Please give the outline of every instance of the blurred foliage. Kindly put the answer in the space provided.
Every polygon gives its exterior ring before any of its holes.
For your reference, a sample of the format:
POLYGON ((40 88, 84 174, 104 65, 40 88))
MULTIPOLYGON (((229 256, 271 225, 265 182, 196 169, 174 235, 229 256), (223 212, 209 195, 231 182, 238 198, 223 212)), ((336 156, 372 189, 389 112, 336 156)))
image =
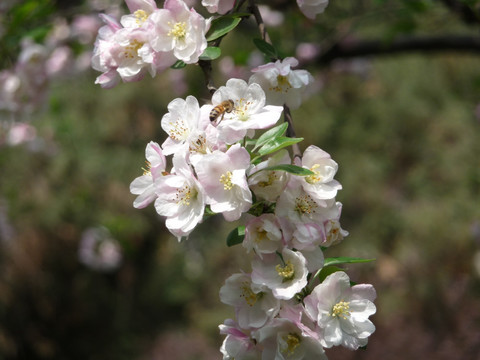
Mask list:
MULTIPOLYGON (((95 73, 58 82, 51 87, 48 108, 34 120, 39 135, 34 147, 29 144, 0 148, 0 215, 13 230, 12 238, 0 237, 0 359, 220 359, 218 324, 234 314, 218 300, 218 290, 227 277, 241 268, 248 271, 248 261, 241 246, 226 248, 225 236, 239 224, 228 224, 219 216, 211 217, 180 245, 164 227, 152 206, 141 210, 132 208, 133 196, 129 194, 129 183, 142 172, 145 146, 151 140, 161 143, 165 137, 159 122, 173 96, 168 73, 139 83, 123 84, 108 92, 94 85, 95 73), (80 238, 86 228, 105 225, 122 246, 125 255, 119 270, 99 274, 79 263, 77 255, 80 238)), ((379 59, 336 60, 324 69, 309 68, 324 88, 293 113, 297 135, 305 138, 301 148, 314 144, 329 152, 340 167, 337 177, 344 187, 337 199, 343 203, 342 226, 351 233, 342 244, 327 251, 326 256, 376 257, 377 262, 346 266, 353 281, 373 283, 378 293, 376 322, 377 331, 370 340, 367 351, 349 352, 338 348, 327 351, 330 359, 478 358, 480 329, 480 275, 473 264, 480 249, 480 206, 480 123, 476 110, 480 88, 478 57, 454 54, 424 56, 420 54, 379 59)), ((275 45, 282 55, 293 56, 297 43, 313 41, 325 46, 345 36, 383 37, 387 41, 400 33, 431 34, 454 31, 468 33, 479 32, 435 0, 332 1, 326 13, 313 22, 307 21, 288 1, 273 2, 273 7, 290 10, 284 25, 269 30, 275 45)), ((15 59, 19 38, 50 26, 36 16, 43 11, 46 20, 69 8, 53 1, 19 1, 10 11, 2 40, 0 59, 15 59), (20 16, 30 6, 35 9, 20 16)), ((254 49, 255 26, 244 22, 221 43, 222 53, 232 56, 238 66, 247 63, 248 53, 254 49)), ((183 68, 190 94, 205 98, 204 80, 197 66, 183 68)), ((461 2, 476 10, 478 1, 461 2)), ((217 85, 225 82, 217 72, 217 85)))

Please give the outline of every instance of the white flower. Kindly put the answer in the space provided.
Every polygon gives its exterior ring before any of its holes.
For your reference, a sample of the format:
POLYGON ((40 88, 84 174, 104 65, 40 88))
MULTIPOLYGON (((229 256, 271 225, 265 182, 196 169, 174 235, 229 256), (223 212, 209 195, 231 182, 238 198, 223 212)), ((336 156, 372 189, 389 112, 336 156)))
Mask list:
POLYGON ((307 285, 307 278, 308 272, 306 266, 306 261, 304 257, 301 253, 284 248, 282 252, 282 258, 277 255, 264 256, 263 262, 257 259, 252 262, 252 282, 259 285, 264 285, 271 289, 274 296, 279 299, 288 300, 292 298, 307 285))
POLYGON ((237 320, 241 328, 245 329, 254 328, 259 328, 263 326, 275 316, 277 315, 280 308, 280 304, 279 300, 275 298, 267 287, 252 284, 250 275, 241 273, 230 276, 220 290, 220 298, 222 302, 228 305, 234 306, 237 320))
POLYGON ((247 130, 264 129, 271 127, 277 122, 281 115, 283 108, 280 106, 265 105, 265 94, 260 85, 255 83, 248 85, 244 80, 238 79, 228 79, 226 86, 222 86, 212 95, 212 105, 216 106, 227 100, 232 100, 234 103, 234 109, 229 113, 225 113, 221 122, 216 126, 219 130, 221 139, 230 144, 242 139, 247 135, 247 130))
POLYGON ((186 100, 178 98, 171 101, 168 105, 168 112, 162 117, 161 124, 162 128, 169 136, 162 145, 165 155, 173 154, 183 150, 187 151, 189 147, 194 147, 199 151, 207 151, 206 146, 206 139, 205 130, 209 124, 208 114, 204 111, 203 115, 196 98, 192 96, 187 96, 186 100), (198 140, 203 135, 203 141, 198 140))
POLYGON ((253 218, 247 222, 245 230, 245 238, 242 244, 247 250, 247 252, 254 250, 257 255, 262 259, 262 254, 269 254, 274 253, 283 247, 283 236, 279 224, 275 215, 271 214, 262 214, 261 216, 253 218))
POLYGON ((304 151, 301 163, 299 165, 312 171, 315 174, 303 177, 302 178, 302 185, 306 193, 307 193, 313 196, 317 199, 325 200, 334 198, 342 187, 340 183, 334 179, 338 166, 336 162, 332 160, 329 154, 316 146, 311 145, 304 151))
POLYGON ((313 359, 318 360, 327 360, 324 350, 320 342, 315 338, 301 331, 294 323, 287 319, 280 318, 275 320, 267 326, 256 331, 254 335, 259 344, 263 347, 262 356, 262 360, 309 360, 313 359))
POLYGON ((372 285, 365 284, 361 284, 351 287, 349 278, 347 274, 343 272, 335 272, 327 277, 324 282, 316 286, 313 290, 311 294, 304 298, 305 310, 307 316, 319 326, 323 331, 323 337, 322 342, 325 347, 331 347, 337 345, 341 345, 350 349, 354 350, 366 345, 368 341, 368 337, 375 331, 375 327, 368 317, 376 312, 376 308, 373 302, 376 296, 376 293, 372 285))
POLYGON ((196 63, 199 57, 207 47, 207 43, 205 35, 210 25, 210 21, 207 21, 193 9, 189 10, 186 4, 181 0, 166 0, 163 9, 159 9, 153 12, 150 16, 150 20, 153 24, 155 29, 150 39, 150 44, 156 51, 165 52, 172 52, 176 58, 183 61, 188 64, 196 63))
POLYGON ((238 220, 243 212, 246 212, 250 207, 252 203, 252 195, 248 187, 246 176, 246 170, 250 164, 250 156, 245 148, 241 147, 239 144, 235 144, 225 153, 217 150, 210 154, 203 155, 195 165, 195 169, 199 180, 205 190, 207 197, 207 203, 211 205, 211 210, 217 213, 222 213, 227 221, 231 221, 238 220))
POLYGON ((287 150, 281 150, 266 160, 253 167, 250 171, 251 176, 248 177, 248 182, 251 189, 257 197, 271 202, 275 202, 280 194, 282 193, 285 188, 290 175, 286 171, 262 170, 268 167, 281 164, 290 164, 291 160, 287 150))
POLYGON ((158 179, 155 184, 157 198, 155 201, 155 207, 158 214, 167 217, 166 222, 166 226, 180 241, 182 237, 187 236, 192 232, 196 225, 202 221, 205 207, 204 192, 200 184, 195 178, 190 167, 186 161, 183 153, 173 157, 174 175, 167 175, 158 179))
POLYGON ((124 0, 130 10, 131 14, 126 15, 122 16, 120 23, 126 28, 131 27, 129 28, 141 27, 145 25, 149 17, 157 8, 155 1, 151 0, 124 0))
POLYGON ((107 228, 103 227, 96 227, 85 230, 82 235, 78 251, 79 261, 93 270, 109 272, 118 268, 122 260, 122 250, 117 240, 113 239, 107 228))
POLYGON ((251 338, 248 331, 242 330, 232 319, 226 319, 223 325, 219 325, 220 333, 226 335, 227 335, 220 349, 220 350, 223 355, 223 360, 257 360, 260 358, 261 354, 259 350, 256 346, 255 340, 251 338))
POLYGON ((142 176, 136 178, 130 185, 130 192, 133 194, 138 195, 133 204, 135 208, 144 208, 157 198, 154 184, 157 179, 162 176, 165 171, 166 164, 166 160, 161 148, 156 142, 151 141, 147 146, 145 152, 147 166, 142 176))
POLYGON ((260 84, 266 94, 268 103, 274 105, 281 105, 285 104, 294 109, 298 108, 301 104, 302 100, 302 96, 307 88, 307 86, 313 82, 313 77, 307 70, 293 70, 290 68, 298 65, 298 60, 292 57, 288 57, 283 60, 278 60, 274 63, 269 63, 252 69, 253 74, 250 78, 248 83, 256 83, 260 84))
POLYGON ((236 0, 202 0, 201 4, 207 9, 209 13, 215 13, 224 14, 226 13, 234 7, 235 1, 236 0))
POLYGON ((297 3, 302 13, 307 17, 311 19, 315 19, 316 15, 323 12, 328 5, 329 1, 327 0, 297 0, 297 3))

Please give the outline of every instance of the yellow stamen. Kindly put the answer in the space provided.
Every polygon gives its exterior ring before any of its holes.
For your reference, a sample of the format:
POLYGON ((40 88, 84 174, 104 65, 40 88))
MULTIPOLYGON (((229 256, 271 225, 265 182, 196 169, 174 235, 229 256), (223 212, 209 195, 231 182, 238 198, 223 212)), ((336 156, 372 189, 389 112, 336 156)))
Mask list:
POLYGON ((257 294, 254 293, 251 288, 248 282, 244 282, 241 287, 242 293, 241 297, 243 297, 249 306, 253 306, 256 302, 258 299, 257 294))
POLYGON ((232 180, 231 182, 232 176, 232 172, 228 171, 226 173, 221 175, 220 179, 220 183, 224 184, 224 190, 231 190, 233 187, 232 180))
POLYGON ((126 46, 124 52, 124 57, 126 58, 133 59, 137 57, 138 55, 138 51, 144 44, 143 42, 139 42, 139 41, 135 39, 131 41, 130 41, 129 45, 126 46))
POLYGON ((280 264, 276 265, 275 269, 280 276, 282 277, 284 282, 293 279, 295 274, 293 263, 292 265, 290 261, 287 261, 286 265, 282 267, 280 264))
POLYGON ((342 300, 333 306, 331 316, 335 317, 339 317, 345 319, 349 316, 350 316, 349 307, 350 302, 346 302, 342 300))
POLYGON ((179 204, 189 206, 192 199, 195 199, 197 193, 196 189, 186 185, 182 188, 178 189, 176 195, 176 199, 175 199, 178 205, 179 204))
POLYGON ((144 175, 152 174, 151 173, 151 164, 150 162, 146 160, 145 162, 146 164, 144 169, 142 166, 143 174, 144 175))
POLYGON ((311 184, 314 184, 321 181, 322 179, 322 175, 321 177, 320 172, 321 171, 315 170, 321 166, 318 164, 314 164, 310 169, 314 174, 305 177, 306 181, 311 184))
POLYGON ((174 122, 170 122, 171 127, 168 132, 169 135, 172 139, 177 141, 184 140, 188 137, 189 130, 185 123, 182 119, 178 119, 174 122))
MULTIPOLYGON (((177 40, 182 40, 186 36, 187 24, 184 22, 177 22, 172 26, 172 30, 171 30, 167 33, 167 37, 168 36, 174 37, 177 40)), ((171 25, 170 21, 167 25, 171 25)))
POLYGON ((292 86, 286 76, 278 75, 277 78, 277 86, 268 88, 270 91, 281 92, 288 92, 291 87, 292 89, 292 86))
POLYGON ((316 208, 319 206, 316 203, 309 195, 305 194, 304 196, 298 197, 295 200, 295 211, 303 215, 308 214, 314 213, 316 208))
POLYGON ((281 351, 282 353, 287 354, 287 356, 293 355, 297 347, 300 346, 301 340, 301 339, 297 334, 293 333, 289 333, 289 334, 282 337, 286 344, 285 345, 281 351))
POLYGON ((140 25, 146 21, 149 15, 144 10, 138 9, 140 10, 137 10, 133 13, 136 18, 136 22, 139 26, 140 25))

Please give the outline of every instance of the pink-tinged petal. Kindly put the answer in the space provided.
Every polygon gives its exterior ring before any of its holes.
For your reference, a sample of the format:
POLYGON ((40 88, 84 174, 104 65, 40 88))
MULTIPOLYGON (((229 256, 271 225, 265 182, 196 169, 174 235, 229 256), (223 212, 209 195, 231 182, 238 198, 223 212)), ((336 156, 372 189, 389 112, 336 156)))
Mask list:
POLYGON ((147 12, 149 14, 153 12, 157 7, 155 1, 151 0, 125 0, 125 2, 130 12, 133 13, 137 10, 143 10, 147 12))
POLYGON ((116 70, 114 69, 113 69, 101 75, 96 78, 95 84, 100 84, 102 88, 104 88, 109 89, 114 87, 118 84, 119 80, 120 79, 116 70))
POLYGON ((359 284, 352 287, 352 298, 357 299, 367 299, 373 302, 376 298, 377 294, 376 295, 376 291, 372 285, 368 284, 359 284))

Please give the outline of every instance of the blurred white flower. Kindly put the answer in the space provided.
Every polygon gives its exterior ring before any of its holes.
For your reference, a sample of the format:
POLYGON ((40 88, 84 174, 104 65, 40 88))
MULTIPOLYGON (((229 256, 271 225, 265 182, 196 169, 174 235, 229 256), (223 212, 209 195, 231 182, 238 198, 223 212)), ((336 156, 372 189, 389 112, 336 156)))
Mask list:
POLYGON ((104 272, 109 272, 118 268, 122 260, 122 250, 117 240, 112 237, 108 229, 104 227, 95 227, 93 228, 89 228, 83 232, 79 246, 78 253, 78 257, 80 262, 93 270, 104 272))

